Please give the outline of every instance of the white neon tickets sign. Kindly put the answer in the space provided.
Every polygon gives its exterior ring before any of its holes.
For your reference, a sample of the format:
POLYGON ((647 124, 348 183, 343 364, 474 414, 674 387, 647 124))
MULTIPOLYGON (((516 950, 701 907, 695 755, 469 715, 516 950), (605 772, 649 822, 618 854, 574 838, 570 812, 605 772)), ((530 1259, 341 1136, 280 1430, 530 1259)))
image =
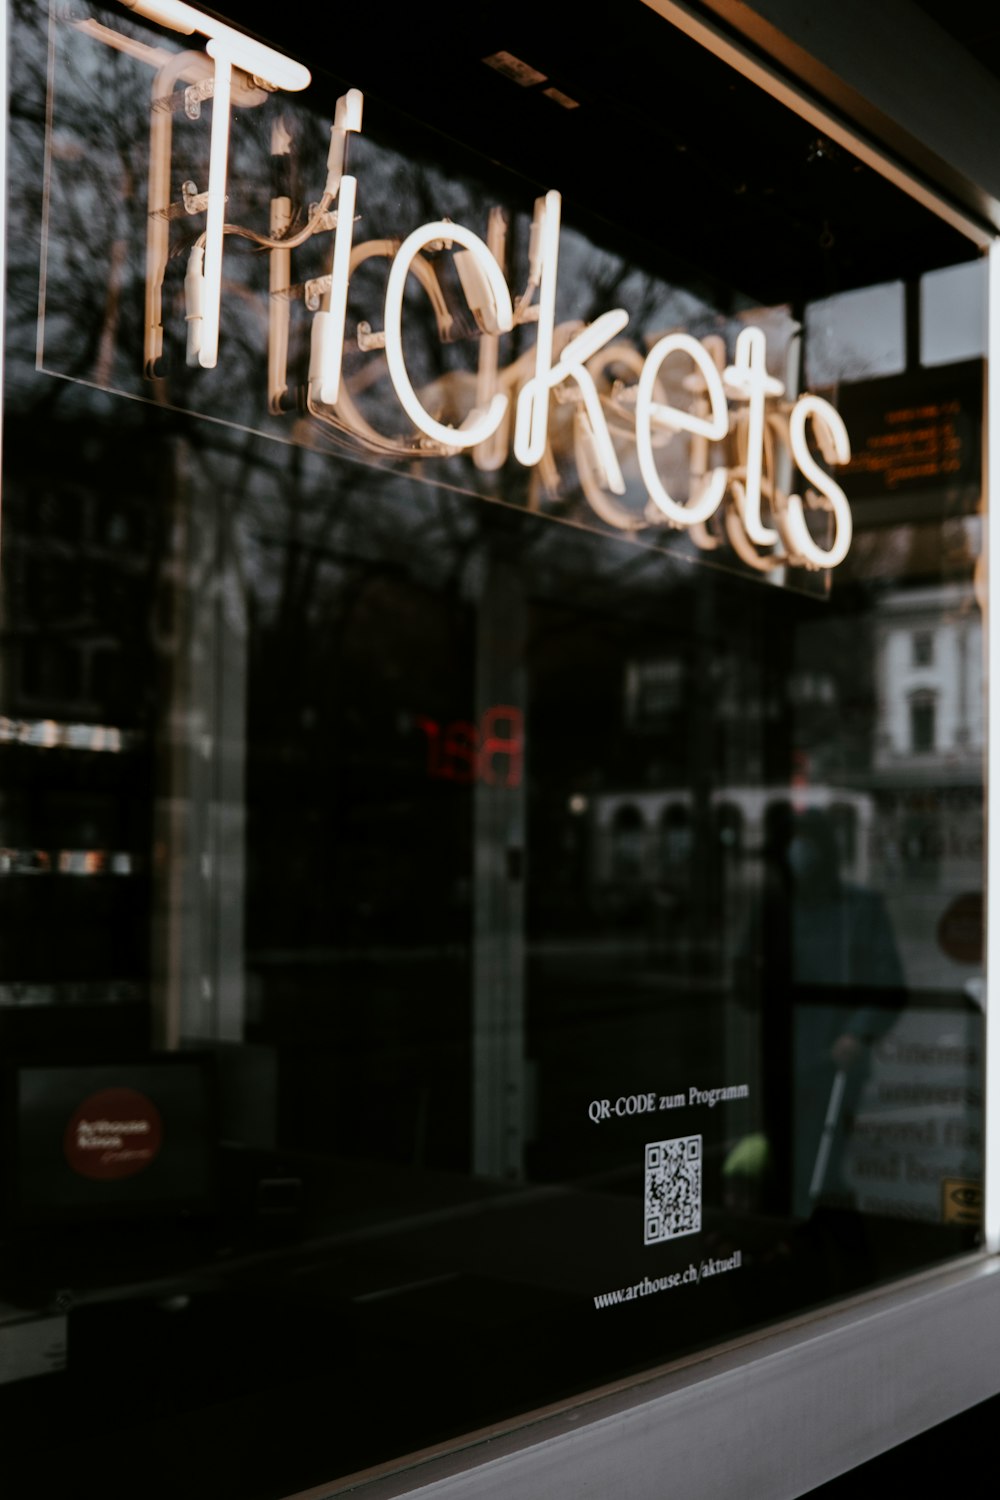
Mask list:
MULTIPOLYGON (((268 392, 270 411, 281 414, 288 389, 289 299, 301 296, 311 317, 310 359, 303 400, 310 415, 367 451, 410 458, 468 454, 480 471, 496 470, 512 457, 552 490, 568 441, 585 501, 604 524, 628 533, 666 526, 688 534, 698 548, 713 549, 727 541, 750 568, 832 569, 845 559, 852 539, 852 516, 844 491, 830 470, 850 461, 850 440, 838 411, 814 393, 786 397, 786 384, 768 369, 766 333, 753 325, 740 329, 728 364, 722 340, 669 331, 644 352, 622 337, 631 319, 625 308, 610 309, 589 323, 556 321, 562 198, 551 190, 534 204, 526 286, 515 296, 505 273, 507 224, 498 209, 491 213, 485 238, 445 218, 421 224, 399 241, 363 239, 356 230, 363 184, 346 170, 349 138, 362 132, 363 96, 353 89, 339 101, 331 130, 325 190, 296 229, 289 198, 273 198, 267 233, 226 221, 228 146, 232 110, 257 107, 278 90, 300 91, 311 81, 305 67, 178 0, 122 0, 131 11, 182 33, 205 37, 205 53, 187 52, 165 65, 159 51, 153 94, 147 257, 145 366, 152 375, 162 350, 161 308, 172 178, 170 116, 163 99, 179 83, 212 101, 209 176, 203 195, 185 183, 184 211, 205 215, 205 228, 189 250, 185 288, 189 364, 209 371, 217 365, 223 316, 225 238, 236 233, 269 251, 268 392), (418 390, 406 358, 406 286, 415 279, 428 297, 442 339, 454 338, 453 319, 437 268, 447 254, 478 334, 478 368, 474 381, 459 382, 458 416, 436 386, 418 390), (389 382, 412 432, 401 437, 377 431, 359 409, 344 369, 344 351, 383 351, 389 382), (351 277, 360 265, 375 257, 389 263, 380 331, 359 320, 353 338, 347 334, 351 277), (306 239, 332 235, 327 274, 294 288, 291 255, 306 239), (503 365, 501 340, 533 323, 534 340, 527 351, 503 365), (553 420, 558 407, 570 408, 572 422, 553 420), (612 368, 632 378, 608 382, 612 368)), ((279 119, 272 131, 272 156, 288 149, 279 119)))

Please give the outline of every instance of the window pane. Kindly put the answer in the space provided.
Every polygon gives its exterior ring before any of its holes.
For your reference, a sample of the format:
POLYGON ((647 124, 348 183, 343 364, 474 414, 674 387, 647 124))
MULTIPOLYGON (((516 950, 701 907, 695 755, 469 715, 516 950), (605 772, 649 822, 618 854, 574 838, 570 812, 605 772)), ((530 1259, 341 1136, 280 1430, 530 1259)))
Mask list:
POLYGON ((904 299, 903 283, 894 282, 843 293, 813 301, 806 311, 807 353, 806 377, 809 385, 827 385, 898 373, 906 365, 904 299))
POLYGON ((925 274, 920 283, 921 330, 921 363, 928 366, 943 365, 967 359, 976 359, 985 355, 987 331, 987 293, 985 264, 972 263, 939 269, 925 274))
MULTIPOLYGON (((10 1449, 47 1494, 109 1467, 108 1391, 119 1492, 271 1500, 448 1442, 957 1255, 978 1244, 981 1165, 983 713, 981 363, 964 348, 930 370, 916 356, 926 275, 974 263, 954 232, 644 9, 622 13, 630 67, 599 70, 582 34, 567 39, 560 74, 463 56, 464 14, 446 4, 426 75, 383 44, 384 16, 349 15, 308 90, 262 88, 259 54, 232 70, 225 191, 217 173, 225 82, 203 47, 117 6, 17 5, 13 75, 0 701, 0 1039, 3 1056, 1 1317, 31 1327, 0 1386, 10 1449), (380 84, 362 106, 326 71, 375 58, 380 84), (702 101, 725 96, 735 112, 716 133, 702 101)), ((276 14, 276 46, 296 57, 310 39, 276 14)))

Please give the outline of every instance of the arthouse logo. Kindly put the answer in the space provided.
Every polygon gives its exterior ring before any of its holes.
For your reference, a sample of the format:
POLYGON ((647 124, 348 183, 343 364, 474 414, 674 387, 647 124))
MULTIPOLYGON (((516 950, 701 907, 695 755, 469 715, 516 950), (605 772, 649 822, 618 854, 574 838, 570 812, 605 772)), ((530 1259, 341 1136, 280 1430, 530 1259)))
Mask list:
POLYGON ((67 1125, 64 1135, 64 1155, 73 1171, 86 1178, 107 1181, 130 1177, 148 1168, 159 1153, 163 1138, 162 1120, 154 1102, 131 1087, 103 1089, 85 1099, 74 1112, 67 1125))

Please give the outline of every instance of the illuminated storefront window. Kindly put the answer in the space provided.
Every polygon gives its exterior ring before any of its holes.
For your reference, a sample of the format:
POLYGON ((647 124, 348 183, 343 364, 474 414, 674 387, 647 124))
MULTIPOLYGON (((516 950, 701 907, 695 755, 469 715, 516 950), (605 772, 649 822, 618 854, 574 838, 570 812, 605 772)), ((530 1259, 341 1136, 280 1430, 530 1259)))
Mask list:
MULTIPOLYGON (((116 1467, 153 1445, 200 1455, 183 1493, 271 1500, 451 1441, 976 1250, 983 1235, 983 268, 976 245, 851 155, 638 5, 626 15, 636 72, 664 75, 656 108, 623 76, 603 98, 582 40, 555 71, 484 45, 463 84, 442 55, 425 112, 399 61, 373 66, 371 23, 356 17, 331 50, 259 21, 266 44, 193 7, 155 0, 70 7, 14 2, 11 17, 0 787, 0 1023, 4 1074, 2 1301, 31 1332, 3 1380, 24 1453, 57 1477, 42 1436, 57 1419, 78 1470, 102 1473, 107 1390, 115 1385, 116 1467), (240 1439, 263 1415, 290 1438, 266 1459, 240 1439), (699 129, 696 102, 724 96, 740 130, 699 129)), ((181 1470, 168 1458, 143 1493, 178 1494, 181 1470)))

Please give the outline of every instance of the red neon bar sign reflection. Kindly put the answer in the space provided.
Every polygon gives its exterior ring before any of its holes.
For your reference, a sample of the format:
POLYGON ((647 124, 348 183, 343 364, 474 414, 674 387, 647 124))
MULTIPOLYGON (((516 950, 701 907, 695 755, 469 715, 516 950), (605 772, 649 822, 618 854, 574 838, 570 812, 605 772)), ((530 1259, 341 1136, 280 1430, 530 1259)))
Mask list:
POLYGON ((487 786, 520 787, 523 773, 523 713, 519 708, 508 705, 494 705, 485 710, 479 723, 457 719, 445 725, 424 716, 415 717, 412 724, 426 735, 427 775, 433 778, 468 784, 480 781, 487 786))

